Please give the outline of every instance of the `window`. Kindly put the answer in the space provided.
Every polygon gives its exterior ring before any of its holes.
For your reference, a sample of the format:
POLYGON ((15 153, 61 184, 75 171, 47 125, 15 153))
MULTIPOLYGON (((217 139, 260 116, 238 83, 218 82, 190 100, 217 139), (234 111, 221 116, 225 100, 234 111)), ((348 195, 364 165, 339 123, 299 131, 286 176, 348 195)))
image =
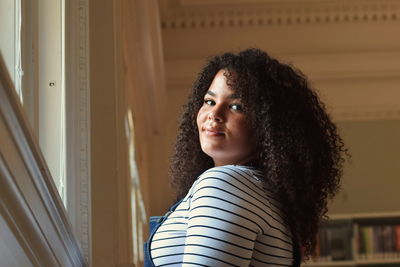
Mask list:
POLYGON ((14 85, 30 121, 33 130, 39 142, 41 150, 45 158, 57 188, 62 199, 66 204, 65 166, 65 79, 64 56, 65 52, 64 45, 64 0, 55 1, 47 0, 34 1, 18 0, 5 0, 0 2, 0 30, 1 34, 0 47, 14 85))
POLYGON ((90 169, 88 133, 89 129, 88 93, 87 40, 88 0, 72 0, 68 1, 60 0, 0 0, 0 51, 5 59, 8 70, 21 101, 32 130, 35 135, 52 177, 65 206, 75 233, 79 240, 85 257, 89 257, 90 224, 89 207, 90 209, 89 182, 90 169), (69 15, 70 20, 67 34, 65 22, 69 15), (69 32, 70 43, 66 44, 66 36, 69 32), (68 115, 65 107, 70 100, 68 115), (67 60, 65 56, 68 50, 71 56, 67 60), (66 69, 66 59, 70 69, 66 69), (67 141, 69 150, 65 150, 67 141), (66 180, 68 171, 70 179, 66 180), (66 90, 68 84, 70 90, 66 90))
POLYGON ((8 70, 17 92, 23 102, 23 99, 21 89, 21 79, 23 74, 21 67, 21 0, 2 0, 0 3, 0 30, 1 34, 0 43, 0 50, 5 61, 8 70))

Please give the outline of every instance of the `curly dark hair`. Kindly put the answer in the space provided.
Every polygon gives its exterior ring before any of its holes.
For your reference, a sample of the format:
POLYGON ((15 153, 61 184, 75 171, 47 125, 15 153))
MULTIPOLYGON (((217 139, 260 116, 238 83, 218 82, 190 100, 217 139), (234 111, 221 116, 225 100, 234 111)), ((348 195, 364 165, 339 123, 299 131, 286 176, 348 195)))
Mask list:
POLYGON ((343 165, 347 151, 335 125, 325 110, 325 106, 311 88, 305 76, 292 66, 280 62, 261 50, 253 48, 236 53, 226 53, 211 58, 198 75, 183 111, 170 170, 172 185, 177 190, 177 198, 183 198, 198 176, 206 170, 214 166, 213 160, 201 150, 196 120, 197 114, 203 103, 203 98, 218 71, 225 70, 228 85, 241 97, 245 112, 249 118, 255 135, 257 156, 253 164, 264 173, 266 179, 281 201, 290 226, 295 239, 304 249, 304 254, 307 258, 314 252, 317 231, 322 220, 326 218, 328 199, 332 198, 339 190, 343 165))

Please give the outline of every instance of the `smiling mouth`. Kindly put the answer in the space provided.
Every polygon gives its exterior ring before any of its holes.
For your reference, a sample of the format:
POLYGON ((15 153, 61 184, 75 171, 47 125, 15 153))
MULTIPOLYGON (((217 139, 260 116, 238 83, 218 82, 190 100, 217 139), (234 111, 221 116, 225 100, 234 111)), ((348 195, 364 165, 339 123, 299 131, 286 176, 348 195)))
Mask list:
POLYGON ((225 133, 221 132, 210 130, 205 129, 204 131, 207 136, 216 137, 221 137, 225 135, 223 134, 225 133))

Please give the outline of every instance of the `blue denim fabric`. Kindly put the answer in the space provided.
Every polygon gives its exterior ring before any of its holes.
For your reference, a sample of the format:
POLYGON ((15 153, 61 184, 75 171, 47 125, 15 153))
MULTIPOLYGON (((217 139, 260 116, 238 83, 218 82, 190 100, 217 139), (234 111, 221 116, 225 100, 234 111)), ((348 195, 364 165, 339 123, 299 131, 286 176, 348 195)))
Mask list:
POLYGON ((155 267, 151 257, 150 248, 151 242, 154 235, 157 230, 168 217, 176 208, 181 202, 183 200, 180 200, 169 208, 168 212, 163 216, 154 216, 150 217, 149 224, 149 233, 150 233, 148 241, 144 243, 144 267, 155 267))

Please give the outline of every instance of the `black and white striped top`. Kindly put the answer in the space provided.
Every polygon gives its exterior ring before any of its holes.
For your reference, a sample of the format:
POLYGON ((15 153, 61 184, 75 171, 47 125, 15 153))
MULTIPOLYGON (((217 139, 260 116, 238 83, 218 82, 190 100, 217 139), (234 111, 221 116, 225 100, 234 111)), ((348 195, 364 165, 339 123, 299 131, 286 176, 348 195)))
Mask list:
POLYGON ((280 204, 266 187, 261 174, 254 169, 246 166, 229 165, 212 168, 203 173, 195 182, 184 199, 157 230, 150 245, 152 259, 156 266, 292 266, 294 260, 291 233, 281 213, 280 204))

